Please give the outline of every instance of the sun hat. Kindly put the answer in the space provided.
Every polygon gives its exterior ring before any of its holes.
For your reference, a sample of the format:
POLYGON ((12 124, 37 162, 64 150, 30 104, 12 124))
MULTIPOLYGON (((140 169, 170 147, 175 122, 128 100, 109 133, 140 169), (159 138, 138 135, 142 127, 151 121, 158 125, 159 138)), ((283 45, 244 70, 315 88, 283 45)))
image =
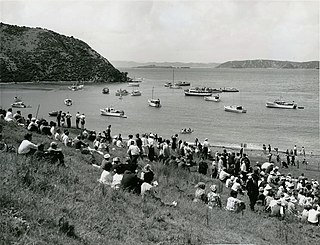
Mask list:
POLYGON ((268 183, 265 188, 265 190, 272 190, 272 188, 268 183))
POLYGON ((109 159, 110 158, 110 154, 105 154, 104 157, 105 159, 109 159))
POLYGON ((195 187, 198 188, 198 187, 204 189, 205 187, 205 183, 203 182, 199 182, 198 185, 197 183, 195 187))
POLYGON ((120 158, 119 157, 115 157, 114 159, 113 157, 113 162, 120 162, 120 158))
POLYGON ((217 186, 216 185, 212 185, 211 184, 210 189, 212 192, 216 192, 217 190, 217 186))
POLYGON ((33 118, 32 116, 31 121, 36 121, 37 120, 34 116, 33 118))

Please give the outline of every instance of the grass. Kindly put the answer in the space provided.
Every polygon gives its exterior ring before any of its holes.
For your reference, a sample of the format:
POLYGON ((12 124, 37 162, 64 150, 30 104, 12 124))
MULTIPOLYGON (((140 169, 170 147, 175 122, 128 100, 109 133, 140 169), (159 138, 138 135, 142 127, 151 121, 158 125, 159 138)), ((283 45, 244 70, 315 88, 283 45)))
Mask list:
MULTIPOLYGON (((288 219, 281 221, 269 217, 263 213, 259 214, 246 210, 243 215, 230 213, 220 209, 208 210, 204 204, 192 202, 195 184, 200 181, 219 184, 217 180, 213 180, 205 176, 165 166, 159 163, 152 163, 159 184, 158 195, 166 202, 178 201, 178 206, 174 208, 161 205, 158 201, 151 199, 143 199, 139 196, 119 190, 115 191, 98 184, 97 180, 100 175, 100 171, 90 165, 90 158, 77 152, 73 148, 62 148, 66 158, 67 168, 59 167, 11 153, 4 153, 0 155, 0 211, 0 244, 201 244, 224 243, 277 244, 317 244, 320 238, 319 228, 307 225, 303 226, 294 219, 288 219)), ((6 142, 18 146, 25 132, 23 128, 1 121, 6 142)), ((33 142, 45 142, 47 147, 51 140, 41 135, 34 134, 33 142)), ((125 150, 113 150, 111 155, 125 157, 125 150)), ((221 194, 224 206, 228 192, 224 189, 221 194)), ((239 198, 248 201, 246 195, 239 198)))

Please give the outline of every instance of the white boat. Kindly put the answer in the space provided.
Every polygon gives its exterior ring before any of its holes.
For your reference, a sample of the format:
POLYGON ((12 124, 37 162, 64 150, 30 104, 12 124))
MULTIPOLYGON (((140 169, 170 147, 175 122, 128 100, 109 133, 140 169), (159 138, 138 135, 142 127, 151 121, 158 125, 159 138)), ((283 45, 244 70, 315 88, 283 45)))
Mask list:
POLYGON ((134 90, 131 92, 131 96, 141 96, 141 92, 138 90, 134 90))
POLYGON ((289 109, 295 109, 297 108, 297 104, 293 101, 294 102, 287 102, 283 100, 279 99, 278 99, 273 102, 267 102, 266 105, 267 108, 272 108, 289 109))
POLYGON ((190 128, 186 129, 185 127, 185 129, 181 129, 180 133, 183 134, 191 134, 194 130, 190 128))
POLYGON ((149 106, 159 108, 161 107, 161 104, 160 99, 154 99, 153 96, 154 90, 154 86, 152 89, 152 98, 147 100, 149 101, 148 102, 149 106))
POLYGON ((172 89, 181 89, 182 87, 177 84, 172 84, 174 85, 170 85, 169 88, 172 89))
POLYGON ((140 85, 140 83, 138 82, 129 82, 128 85, 128 87, 139 87, 140 85))
POLYGON ((223 89, 219 89, 223 92, 239 92, 239 90, 235 88, 231 88, 225 87, 223 89))
POLYGON ((130 93, 126 90, 124 89, 120 89, 116 91, 115 95, 118 96, 124 96, 129 94, 130 93))
POLYGON ((75 91, 82 90, 84 87, 84 85, 82 84, 78 85, 73 85, 68 87, 70 90, 75 91))
POLYGON ((240 105, 232 105, 230 106, 224 106, 224 110, 228 112, 242 113, 246 113, 248 111, 240 105))
POLYGON ((148 100, 149 106, 159 108, 161 107, 160 99, 150 99, 148 100))
POLYGON ((206 88, 189 88, 191 89, 184 90, 185 95, 188 96, 211 96, 212 94, 212 92, 206 88))
POLYGON ((168 82, 164 84, 165 87, 169 87, 173 84, 170 82, 168 82))
POLYGON ((104 116, 108 116, 117 117, 125 118, 127 117, 124 112, 123 110, 117 110, 111 107, 106 107, 108 108, 100 109, 100 114, 104 116))
POLYGON ((64 100, 64 104, 67 106, 71 106, 72 104, 72 100, 67 98, 67 99, 64 100))
POLYGON ((19 102, 15 102, 11 104, 11 107, 16 108, 26 108, 27 106, 23 103, 25 102, 20 101, 19 102))
POLYGON ((214 95, 216 96, 210 96, 204 97, 204 100, 207 101, 220 102, 220 96, 218 95, 214 95))
POLYGON ((188 82, 182 81, 184 82, 180 81, 177 83, 177 85, 182 86, 190 86, 191 85, 190 82, 188 82))

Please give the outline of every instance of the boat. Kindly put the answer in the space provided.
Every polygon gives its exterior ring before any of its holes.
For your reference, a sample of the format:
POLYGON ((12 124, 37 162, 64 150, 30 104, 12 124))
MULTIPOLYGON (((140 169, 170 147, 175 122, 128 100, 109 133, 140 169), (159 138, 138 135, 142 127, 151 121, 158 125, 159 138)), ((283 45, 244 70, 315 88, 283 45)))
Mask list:
POLYGON ((109 94, 109 88, 106 87, 102 89, 102 93, 105 94, 109 94))
POLYGON ((287 102, 281 99, 278 99, 272 102, 267 102, 266 105, 267 108, 272 108, 289 109, 297 109, 297 105, 294 101, 292 102, 287 102))
POLYGON ((207 88, 207 90, 213 93, 222 93, 222 89, 220 87, 219 89, 215 88, 207 88))
POLYGON ((190 86, 191 85, 190 82, 188 82, 182 81, 184 82, 180 81, 176 84, 179 86, 190 86))
POLYGON ((192 88, 185 90, 184 91, 185 95, 188 96, 211 96, 212 94, 212 92, 206 88, 200 88, 196 87, 198 88, 192 88))
POLYGON ((67 106, 71 106, 72 104, 72 100, 67 98, 67 99, 64 100, 64 104, 67 106))
POLYGON ((141 92, 138 90, 134 90, 131 92, 131 96, 141 96, 141 92))
POLYGON ((14 98, 14 102, 22 102, 22 99, 19 97, 15 96, 14 98))
POLYGON ((130 93, 126 90, 124 89, 120 89, 116 91, 115 95, 118 96, 124 96, 129 94, 130 93))
POLYGON ((159 108, 161 107, 161 104, 160 99, 154 99, 153 96, 154 90, 154 86, 152 89, 152 98, 148 100, 148 102, 149 106, 159 108))
POLYGON ((129 82, 128 85, 128 87, 139 87, 140 85, 140 83, 138 82, 129 82))
POLYGON ((11 104, 11 107, 16 108, 24 108, 28 107, 24 104, 25 103, 21 101, 19 102, 15 102, 11 104))
POLYGON ((224 92, 239 92, 239 90, 235 88, 231 88, 225 87, 226 88, 222 88, 221 91, 224 92))
POLYGON ((159 108, 161 107, 161 104, 160 99, 150 99, 148 100, 149 106, 159 108))
POLYGON ((228 112, 242 113, 246 113, 248 111, 244 108, 242 107, 244 106, 238 105, 232 105, 230 106, 224 106, 224 110, 228 112))
POLYGON ((171 85, 168 87, 171 89, 181 89, 182 87, 175 83, 171 85))
POLYGON ((79 83, 75 84, 71 86, 67 87, 71 90, 74 91, 82 90, 84 88, 84 84, 77 84, 79 83))
POLYGON ((173 84, 170 82, 168 82, 164 84, 165 87, 169 87, 173 84))
POLYGON ((216 95, 212 96, 208 96, 204 97, 204 100, 207 101, 220 102, 220 96, 219 95, 216 95))
POLYGON ((185 129, 181 129, 180 133, 183 134, 191 134, 194 130, 190 128, 187 129, 186 127, 185 129))
POLYGON ((125 118, 127 117, 124 112, 123 110, 118 110, 112 107, 106 107, 108 108, 100 109, 100 114, 104 116, 108 116, 117 117, 125 118))
POLYGON ((58 111, 52 111, 48 113, 50 117, 51 116, 57 116, 58 115, 58 111))

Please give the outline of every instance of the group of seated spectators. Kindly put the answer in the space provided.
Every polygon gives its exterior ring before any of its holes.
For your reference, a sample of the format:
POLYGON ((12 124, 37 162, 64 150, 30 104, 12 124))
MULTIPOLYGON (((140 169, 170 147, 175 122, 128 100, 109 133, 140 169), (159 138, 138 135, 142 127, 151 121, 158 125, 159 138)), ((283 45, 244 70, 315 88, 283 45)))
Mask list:
POLYGON ((83 129, 80 134, 71 139, 69 129, 58 128, 55 122, 48 123, 45 119, 36 119, 29 114, 26 120, 22 117, 12 115, 12 110, 9 109, 4 119, 9 122, 14 121, 26 127, 29 132, 25 136, 16 153, 22 155, 31 155, 40 160, 44 160, 61 165, 65 164, 64 155, 58 145, 62 144, 66 147, 71 147, 83 154, 100 155, 103 159, 101 163, 94 161, 93 166, 101 169, 100 183, 116 190, 121 188, 143 196, 151 192, 153 197, 165 205, 176 206, 176 202, 168 203, 164 202, 156 195, 155 188, 158 184, 154 179, 154 174, 150 164, 145 164, 145 160, 149 162, 158 161, 166 165, 183 168, 189 171, 195 167, 200 174, 207 175, 210 169, 210 177, 220 184, 210 185, 210 190, 206 192, 206 185, 203 181, 196 185, 194 201, 206 203, 210 209, 223 206, 220 194, 223 190, 222 186, 227 189, 230 194, 226 201, 225 209, 234 212, 242 212, 246 207, 245 202, 239 199, 238 195, 248 194, 250 208, 253 212, 257 209, 282 219, 290 215, 310 224, 319 225, 320 213, 320 190, 318 180, 308 180, 303 174, 295 179, 290 173, 286 175, 280 173, 280 168, 270 161, 263 164, 257 162, 254 166, 242 148, 240 152, 229 152, 225 149, 220 153, 212 155, 208 146, 207 138, 202 144, 197 140, 193 143, 188 143, 178 139, 178 135, 174 135, 171 139, 165 139, 155 134, 129 135, 127 142, 123 141, 121 134, 115 137, 110 137, 110 124, 107 131, 102 133, 83 129), (53 140, 48 149, 44 150, 44 144, 36 144, 32 142, 32 133, 38 133, 46 135, 53 140), (116 155, 111 161, 111 147, 118 147, 125 148, 128 156, 123 162, 116 155), (138 164, 139 158, 143 161, 138 164))

